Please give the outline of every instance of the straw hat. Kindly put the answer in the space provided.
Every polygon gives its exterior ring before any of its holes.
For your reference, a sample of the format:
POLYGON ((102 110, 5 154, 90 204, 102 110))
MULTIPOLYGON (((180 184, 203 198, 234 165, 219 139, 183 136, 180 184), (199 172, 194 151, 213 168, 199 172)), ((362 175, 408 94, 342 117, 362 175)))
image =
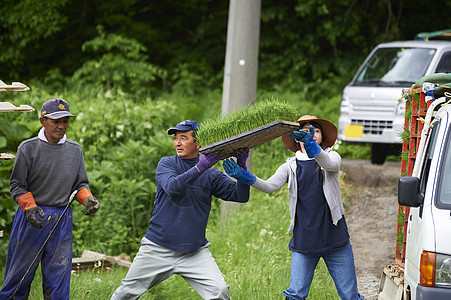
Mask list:
MULTIPOLYGON (((315 116, 308 115, 304 115, 296 121, 301 125, 305 123, 310 123, 314 122, 318 123, 321 127, 321 131, 323 140, 320 146, 324 149, 333 146, 337 138, 338 132, 336 126, 329 121, 324 119, 320 119, 315 116)), ((282 136, 282 140, 286 147, 290 150, 294 152, 300 150, 299 144, 293 139, 289 137, 290 133, 289 133, 282 136)))

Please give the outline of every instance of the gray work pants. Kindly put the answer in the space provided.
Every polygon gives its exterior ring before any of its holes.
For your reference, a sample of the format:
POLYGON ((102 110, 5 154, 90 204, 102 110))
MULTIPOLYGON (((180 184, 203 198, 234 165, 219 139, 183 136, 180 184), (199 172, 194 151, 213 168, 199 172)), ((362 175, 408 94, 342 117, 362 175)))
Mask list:
POLYGON ((194 288, 203 299, 230 299, 228 288, 223 276, 210 252, 208 248, 209 244, 199 248, 196 252, 189 254, 174 251, 158 245, 150 241, 144 237, 141 241, 141 246, 124 280, 123 279, 120 287, 116 289, 112 296, 111 300, 124 299, 137 299, 149 289, 165 280, 174 274, 180 275, 194 288))

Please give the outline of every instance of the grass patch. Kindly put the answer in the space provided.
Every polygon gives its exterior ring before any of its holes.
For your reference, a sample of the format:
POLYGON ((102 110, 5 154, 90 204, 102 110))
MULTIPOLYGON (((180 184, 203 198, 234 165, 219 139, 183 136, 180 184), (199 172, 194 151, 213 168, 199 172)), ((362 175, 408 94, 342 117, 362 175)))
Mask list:
MULTIPOLYGON (((253 300, 270 299, 277 300, 283 298, 283 290, 289 287, 291 262, 291 253, 287 247, 291 236, 287 231, 289 223, 288 202, 288 191, 285 187, 278 191, 271 194, 266 194, 253 189, 249 203, 240 204, 233 217, 221 224, 216 222, 208 225, 207 232, 207 238, 212 244, 210 249, 230 288, 231 299, 253 300)), ((72 275, 71 282, 71 294, 70 299, 109 299, 114 291, 120 284, 128 270, 124 268, 114 268, 108 271, 103 271, 96 269, 72 275)), ((175 275, 145 293, 140 299, 158 300, 163 299, 202 299, 181 277, 175 275)), ((339 299, 331 278, 324 263, 320 261, 315 274, 310 293, 309 299, 339 299)), ((38 269, 34 278, 29 300, 42 299, 42 278, 38 269)), ((2 268, 0 278, 1 283, 4 272, 2 268)))

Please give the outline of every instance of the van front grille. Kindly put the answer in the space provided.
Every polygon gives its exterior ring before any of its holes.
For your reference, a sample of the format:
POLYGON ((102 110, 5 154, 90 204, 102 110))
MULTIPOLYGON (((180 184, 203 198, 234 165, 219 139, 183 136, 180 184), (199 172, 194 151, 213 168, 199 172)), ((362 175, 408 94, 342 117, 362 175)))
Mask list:
POLYGON ((352 119, 351 122, 352 125, 362 125, 363 127, 363 133, 365 134, 382 135, 383 130, 388 129, 393 129, 393 121, 387 120, 368 120, 356 119, 352 119))

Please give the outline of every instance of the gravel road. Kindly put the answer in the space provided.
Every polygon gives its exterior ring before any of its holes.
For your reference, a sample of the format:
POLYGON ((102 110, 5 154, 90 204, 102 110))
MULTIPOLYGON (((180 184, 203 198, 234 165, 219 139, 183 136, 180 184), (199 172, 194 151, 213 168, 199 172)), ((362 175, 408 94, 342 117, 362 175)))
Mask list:
POLYGON ((376 299, 383 267, 394 262, 396 235, 396 227, 398 206, 397 199, 397 184, 400 173, 400 162, 386 162, 382 165, 372 165, 369 161, 359 160, 349 160, 343 159, 341 169, 344 174, 345 182, 344 186, 346 191, 344 196, 347 222, 354 252, 359 291, 368 300, 376 299))

